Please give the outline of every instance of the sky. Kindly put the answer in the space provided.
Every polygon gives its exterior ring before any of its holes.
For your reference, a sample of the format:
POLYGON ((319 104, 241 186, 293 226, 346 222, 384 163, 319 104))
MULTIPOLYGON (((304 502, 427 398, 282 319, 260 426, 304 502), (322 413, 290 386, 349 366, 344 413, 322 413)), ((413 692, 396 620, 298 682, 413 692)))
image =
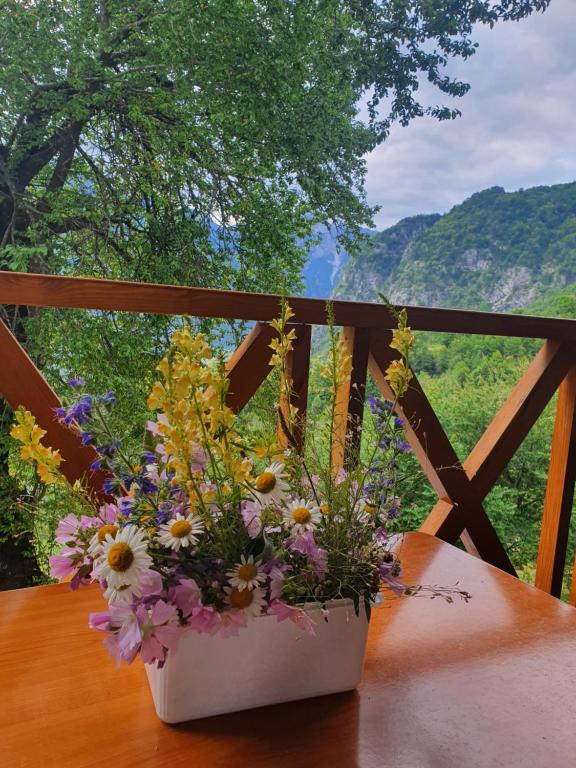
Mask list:
MULTIPOLYGON (((424 213, 445 212, 477 191, 498 185, 509 191, 576 180, 576 0, 552 0, 548 10, 517 23, 503 23, 492 29, 480 28, 474 35, 479 47, 476 54, 466 62, 451 62, 447 71, 472 85, 468 94, 456 101, 463 115, 454 121, 440 122, 426 117, 417 119, 405 128, 395 124, 388 140, 367 157, 367 190, 369 204, 382 206, 374 220, 380 230, 404 217, 424 213)), ((431 103, 442 102, 441 95, 426 91, 431 103)))

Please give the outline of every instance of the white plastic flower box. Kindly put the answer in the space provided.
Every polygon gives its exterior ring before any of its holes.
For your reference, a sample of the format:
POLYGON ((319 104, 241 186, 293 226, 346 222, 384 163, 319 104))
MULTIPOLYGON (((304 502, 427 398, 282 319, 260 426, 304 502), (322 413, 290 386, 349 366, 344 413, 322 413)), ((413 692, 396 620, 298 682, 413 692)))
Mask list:
POLYGON ((189 631, 181 638, 176 652, 170 653, 163 668, 158 670, 156 665, 145 665, 157 714, 165 722, 174 723, 267 705, 355 689, 361 680, 368 625, 363 607, 357 617, 351 600, 339 600, 328 604, 329 616, 326 622, 319 607, 312 606, 305 609, 315 623, 315 636, 308 635, 290 620, 279 622, 275 616, 262 616, 252 620, 236 637, 224 638, 189 631))

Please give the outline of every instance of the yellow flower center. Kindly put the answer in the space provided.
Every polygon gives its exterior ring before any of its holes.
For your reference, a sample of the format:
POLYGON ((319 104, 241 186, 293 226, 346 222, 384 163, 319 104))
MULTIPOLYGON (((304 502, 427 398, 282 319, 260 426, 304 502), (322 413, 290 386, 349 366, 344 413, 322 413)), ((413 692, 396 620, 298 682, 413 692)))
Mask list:
POLYGON ((299 524, 305 524, 309 522, 311 518, 311 514, 309 509, 305 507, 296 507, 292 513, 292 517, 295 522, 299 524))
POLYGON ((258 575, 258 570, 255 565, 250 563, 242 564, 238 569, 238 578, 244 581, 250 581, 258 575))
POLYGON ((128 570, 134 561, 134 555, 129 545, 124 542, 119 542, 112 545, 108 551, 107 558, 109 564, 112 569, 117 572, 124 572, 128 570))
POLYGON ((191 532, 192 528, 191 524, 186 520, 178 520, 170 526, 170 534, 176 538, 184 538, 191 532))
POLYGON ((329 513, 329 509, 327 504, 323 504, 320 506, 320 510, 323 515, 328 515, 329 513))
POLYGON ((257 490, 262 493, 268 493, 273 490, 276 485, 277 480, 275 474, 272 472, 263 472, 256 478, 255 485, 257 490))
POLYGON ((239 590, 237 588, 233 588, 230 594, 230 606, 237 609, 246 609, 253 601, 253 592, 247 589, 239 590))
POLYGON ((97 535, 98 541, 101 544, 103 544, 108 534, 109 534, 113 537, 115 537, 119 529, 117 525, 107 524, 100 528, 97 535))

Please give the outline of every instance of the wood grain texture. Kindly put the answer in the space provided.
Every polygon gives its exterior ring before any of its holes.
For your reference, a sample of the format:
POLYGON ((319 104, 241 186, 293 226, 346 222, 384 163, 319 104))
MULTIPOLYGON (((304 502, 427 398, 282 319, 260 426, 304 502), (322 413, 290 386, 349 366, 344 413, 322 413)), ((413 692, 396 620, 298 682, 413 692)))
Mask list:
POLYGON ((348 379, 339 386, 336 397, 332 458, 332 467, 337 468, 344 467, 351 468, 357 465, 361 440, 361 430, 364 407, 367 371, 370 342, 370 333, 367 329, 347 327, 342 330, 342 337, 347 351, 351 358, 352 371, 348 379))
MULTIPOLYGON (((141 283, 6 272, 0 272, 0 303, 137 312, 160 314, 177 314, 269 322, 279 315, 281 303, 280 296, 141 283)), ((555 339, 576 342, 576 321, 515 315, 433 308, 407 307, 410 324, 413 329, 489 335, 555 339)), ((343 326, 393 328, 397 324, 384 305, 344 301, 333 301, 335 325, 343 326)), ((326 300, 290 296, 288 300, 295 313, 294 323, 327 325, 326 300)))
MULTIPOLYGON (((514 575, 515 570, 482 505, 481 500, 477 497, 454 449, 416 377, 411 380, 409 389, 398 406, 397 412, 405 422, 406 438, 429 481, 439 497, 438 502, 422 525, 420 530, 454 543, 466 529, 468 535, 462 541, 475 554, 479 553, 483 559, 514 575)), ((385 378, 385 371, 391 361, 397 357, 397 353, 388 346, 388 336, 381 334, 373 333, 370 347, 369 370, 377 386, 385 398, 393 399, 393 395, 385 378)))
POLYGON ((157 720, 141 663, 117 669, 102 646, 102 635, 87 628, 87 612, 102 609, 100 591, 88 588, 72 594, 62 585, 0 593, 0 689, 0 765, 10 768, 246 768, 316 768, 331 766, 344 768, 573 768, 576 751, 576 667, 574 663, 575 609, 430 536, 414 533, 406 535, 400 550, 409 583, 451 584, 457 581, 473 594, 471 602, 450 604, 418 598, 386 601, 374 610, 369 635, 363 682, 357 691, 171 726, 157 720))
MULTIPOLYGON (((293 436, 299 449, 303 448, 305 436, 305 426, 307 414, 311 343, 311 326, 288 324, 287 331, 294 330, 296 334, 292 349, 288 354, 286 362, 287 374, 291 383, 291 406, 298 408, 293 436)), ((281 385, 280 404, 285 420, 288 412, 285 395, 284 381, 281 385)), ((281 445, 288 448, 288 439, 279 423, 278 430, 279 441, 281 445)))
POLYGON ((0 321, 0 393, 14 410, 21 406, 33 413, 37 422, 46 432, 43 442, 54 449, 59 450, 64 460, 61 466, 62 472, 70 483, 82 479, 87 487, 92 489, 95 494, 105 500, 106 496, 101 490, 105 474, 101 472, 90 472, 90 465, 98 457, 93 448, 81 444, 79 435, 55 420, 55 409, 61 405, 60 401, 28 355, 4 323, 0 321))
POLYGON ((561 596, 564 569, 574 494, 574 484, 576 476, 576 369, 572 368, 560 387, 558 396, 547 483, 545 495, 535 579, 536 586, 556 596, 561 596))
POLYGON ((257 323, 250 331, 228 360, 226 367, 226 373, 230 381, 226 401, 228 406, 236 413, 243 409, 252 397, 270 372, 270 360, 272 353, 269 345, 275 333, 268 323, 257 323))
POLYGON ((464 469, 471 481, 477 498, 483 499, 492 488, 555 392, 576 358, 575 347, 551 341, 546 341, 488 427, 464 462, 464 469))

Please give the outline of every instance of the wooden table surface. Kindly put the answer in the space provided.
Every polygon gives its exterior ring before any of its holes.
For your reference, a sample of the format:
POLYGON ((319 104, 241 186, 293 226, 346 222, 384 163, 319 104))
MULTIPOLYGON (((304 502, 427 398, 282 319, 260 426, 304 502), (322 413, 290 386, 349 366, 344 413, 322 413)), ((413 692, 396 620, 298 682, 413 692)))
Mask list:
POLYGON ((87 612, 100 609, 100 595, 95 588, 70 594, 66 584, 0 593, 0 766, 8 768, 179 768, 333 767, 338 768, 576 768, 576 610, 440 541, 419 532, 405 536, 402 553, 411 582, 448 585, 457 582, 474 595, 470 603, 449 604, 420 597, 388 601, 373 613, 363 682, 359 691, 171 726, 156 719, 141 663, 117 670, 101 645, 102 635, 87 629, 87 612))

